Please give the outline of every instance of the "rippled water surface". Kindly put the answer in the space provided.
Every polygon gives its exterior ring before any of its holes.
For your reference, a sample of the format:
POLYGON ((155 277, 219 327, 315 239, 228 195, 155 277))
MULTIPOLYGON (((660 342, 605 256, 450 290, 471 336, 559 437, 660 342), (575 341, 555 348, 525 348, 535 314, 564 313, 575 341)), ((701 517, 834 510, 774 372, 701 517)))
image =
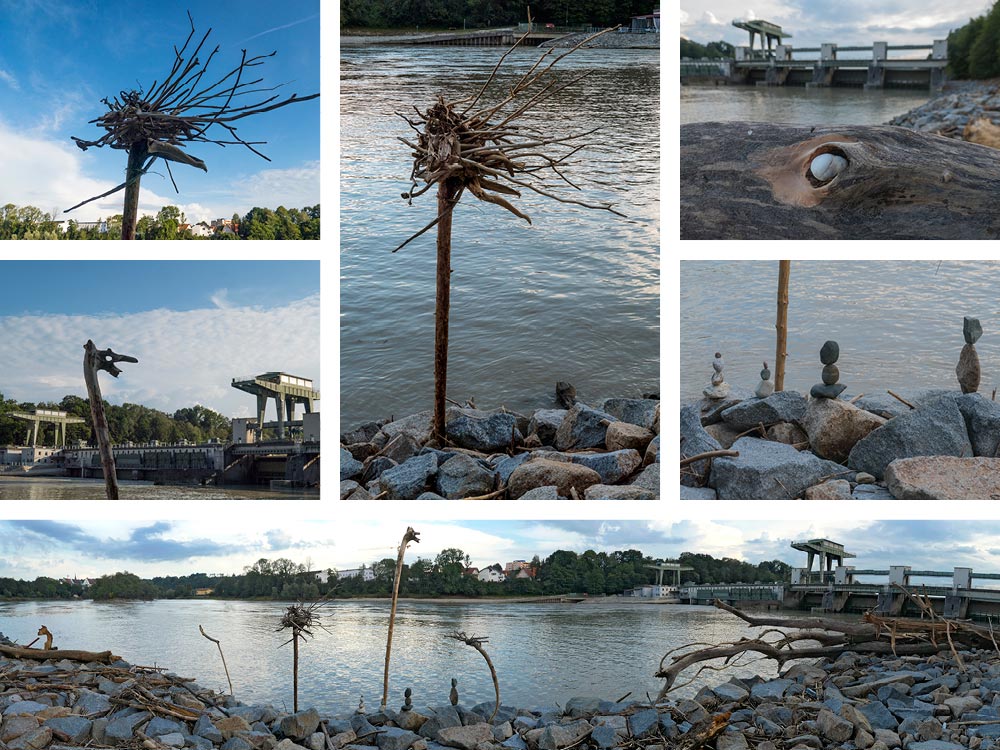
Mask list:
POLYGON ((807 89, 803 87, 711 86, 682 86, 680 98, 681 123, 741 120, 779 122, 813 125, 875 125, 887 123, 890 119, 924 103, 930 98, 927 90, 867 90, 852 88, 829 88, 807 89))
MULTIPOLYGON (((732 616, 709 607, 605 602, 574 604, 442 604, 400 601, 392 650, 391 703, 402 702, 403 689, 413 687, 415 706, 445 704, 452 676, 458 679, 462 703, 469 705, 493 699, 492 683, 482 657, 472 649, 443 637, 456 630, 490 638, 486 646, 498 672, 504 704, 523 707, 561 703, 574 696, 599 696, 613 701, 630 692, 637 699, 658 692, 660 681, 653 676, 665 651, 692 642, 733 640, 756 632, 732 616)), ((149 603, 97 603, 89 602, 0 604, 0 631, 24 644, 34 639, 39 625, 44 624, 56 635, 56 646, 113 651, 135 664, 164 666, 207 687, 223 689, 227 680, 214 645, 199 635, 198 624, 221 641, 238 699, 250 702, 269 702, 282 707, 291 704, 291 647, 278 648, 287 638, 276 630, 285 604, 206 601, 158 601, 149 603)), ((376 707, 381 695, 388 600, 375 602, 338 602, 325 609, 322 621, 328 633, 318 628, 315 638, 301 647, 300 703, 336 713, 355 708, 362 693, 369 708, 376 707)), ((709 682, 725 681, 716 673, 710 673, 709 682)), ((765 664, 762 674, 774 674, 765 664)))
MULTIPOLYGON (((455 214, 453 231, 449 395, 459 401, 474 395, 479 405, 527 409, 550 404, 556 380, 573 381, 583 399, 632 394, 658 381, 659 53, 646 50, 583 50, 558 64, 565 76, 589 72, 588 77, 542 105, 529 123, 559 133, 600 126, 602 131, 572 169, 590 201, 614 201, 629 218, 567 206, 530 193, 515 201, 533 220, 532 226, 495 206, 465 196, 455 214)), ((407 206, 399 194, 409 187, 411 153, 397 138, 413 135, 407 124, 392 113, 431 105, 439 93, 456 99, 478 90, 503 51, 499 48, 459 48, 364 47, 341 50, 341 407, 344 426, 379 417, 399 416, 429 408, 433 389, 435 243, 433 230, 394 255, 391 250, 437 215, 433 189, 407 206)), ((506 87, 537 60, 538 49, 518 49, 507 59, 511 64, 499 82, 506 87)))
MULTIPOLYGON (((320 496, 315 491, 273 492, 261 486, 219 487, 206 487, 190 485, 155 485, 150 482, 136 482, 120 481, 120 498, 126 500, 219 500, 242 499, 316 499, 320 496)), ((77 479, 53 477, 19 478, 0 476, 0 500, 73 500, 106 499, 104 479, 77 479)))
MULTIPOLYGON (((789 291, 788 342, 785 388, 805 393, 820 380, 819 349, 828 338, 840 343, 840 382, 847 384, 847 394, 885 394, 886 389, 931 388, 958 388, 955 369, 963 344, 963 316, 978 317, 985 333, 976 345, 983 369, 980 391, 988 394, 1000 384, 1000 261, 792 261, 789 291)), ((710 381, 713 353, 720 350, 726 362, 726 381, 753 390, 758 382, 762 359, 774 364, 778 261, 682 261, 681 266, 680 382, 682 399, 696 398, 710 381)))

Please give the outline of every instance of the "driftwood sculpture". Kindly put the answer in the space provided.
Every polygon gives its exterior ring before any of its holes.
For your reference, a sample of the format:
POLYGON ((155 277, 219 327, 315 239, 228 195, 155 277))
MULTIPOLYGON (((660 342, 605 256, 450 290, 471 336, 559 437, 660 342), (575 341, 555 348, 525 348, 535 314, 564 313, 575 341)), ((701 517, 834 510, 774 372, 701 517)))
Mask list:
POLYGON ((1000 215, 995 210, 995 198, 1000 192, 1000 150, 897 127, 811 127, 745 122, 687 124, 681 127, 681 239, 995 239, 1000 237, 1000 215))
POLYGON ((117 378, 121 371, 114 363, 121 362, 139 363, 136 358, 126 355, 117 354, 110 349, 98 350, 91 339, 84 345, 85 353, 83 364, 84 375, 91 411, 93 428, 98 442, 106 486, 107 499, 119 500, 119 491, 110 435, 97 373, 102 369, 117 378))
POLYGON ((238 135, 234 121, 319 97, 319 93, 301 97, 294 94, 279 102, 277 93, 245 105, 240 97, 274 91, 282 86, 259 87, 264 78, 249 80, 248 69, 262 65, 277 52, 249 57, 244 49, 240 64, 212 83, 202 83, 211 61, 219 50, 217 45, 203 61, 199 56, 212 30, 208 30, 194 49, 188 53, 188 48, 195 35, 194 21, 188 13, 191 30, 181 49, 174 48, 174 60, 171 70, 161 83, 154 82, 149 91, 137 90, 121 91, 117 97, 101 99, 108 111, 90 122, 104 129, 106 133, 95 141, 72 137, 80 149, 108 146, 129 152, 125 181, 111 190, 83 201, 65 212, 71 211, 94 200, 125 190, 121 239, 135 239, 140 178, 147 173, 157 158, 163 160, 175 190, 179 192, 170 170, 170 162, 182 163, 207 171, 205 162, 183 150, 191 143, 213 143, 220 146, 241 145, 268 161, 268 157, 253 147, 267 142, 245 140, 238 135), (226 132, 221 138, 208 137, 208 130, 214 126, 226 132))
POLYGON ((531 218, 509 201, 527 190, 558 201, 591 209, 602 209, 623 217, 610 203, 590 203, 569 197, 563 189, 582 190, 565 172, 570 158, 589 145, 585 139, 598 129, 556 135, 520 122, 539 104, 586 77, 587 72, 562 83, 551 73, 556 63, 612 28, 592 35, 562 54, 554 55, 555 49, 547 49, 530 69, 491 104, 483 101, 505 58, 524 40, 524 35, 504 53, 476 95, 448 103, 442 95, 424 112, 413 106, 415 115, 398 113, 416 133, 416 140, 398 139, 412 149, 411 187, 401 196, 409 202, 437 185, 437 217, 394 249, 393 253, 437 225, 436 309, 435 324, 435 390, 432 434, 440 445, 446 444, 447 356, 450 307, 451 229, 453 212, 466 190, 481 201, 494 204, 531 224, 531 218))
POLYGON ((325 630, 319 619, 318 609, 329 601, 324 598, 306 605, 297 603, 288 607, 276 632, 288 629, 292 629, 292 637, 281 646, 292 643, 293 647, 293 710, 298 713, 298 676, 299 654, 299 640, 313 637, 313 628, 318 627, 325 630))
POLYGON ((387 636, 387 641, 384 665, 383 693, 380 706, 383 711, 387 707, 389 684, 389 671, 394 624, 398 598, 398 592, 401 579, 405 550, 411 542, 419 543, 419 534, 412 527, 408 527, 402 538, 401 542, 398 548, 398 554, 395 568, 390 613, 387 636))
MULTIPOLYGON (((488 637, 474 636, 467 636, 464 631, 457 631, 444 637, 461 642, 473 648, 482 655, 490 671, 491 677, 495 691, 495 707, 486 723, 491 723, 496 715, 501 704, 499 683, 496 671, 491 659, 482 644, 488 642, 488 637)), ((452 679, 452 692, 455 697, 451 704, 458 705, 456 680, 452 679)))
POLYGON ((992 629, 968 622, 944 618, 935 613, 929 601, 898 587, 920 610, 922 618, 885 618, 869 612, 863 615, 860 623, 816 617, 796 618, 750 615, 718 600, 713 605, 738 617, 752 626, 770 628, 754 638, 723 644, 694 643, 670 651, 662 659, 656 677, 664 680, 659 700, 672 690, 690 683, 675 684, 680 674, 698 664, 702 664, 691 680, 706 670, 718 670, 731 665, 748 654, 755 653, 782 666, 791 661, 809 658, 836 658, 846 651, 878 655, 928 655, 940 652, 950 652, 961 666, 962 660, 954 645, 997 648, 992 629), (704 663, 722 659, 722 666, 712 666, 704 663), (819 645, 795 646, 804 641, 819 645))

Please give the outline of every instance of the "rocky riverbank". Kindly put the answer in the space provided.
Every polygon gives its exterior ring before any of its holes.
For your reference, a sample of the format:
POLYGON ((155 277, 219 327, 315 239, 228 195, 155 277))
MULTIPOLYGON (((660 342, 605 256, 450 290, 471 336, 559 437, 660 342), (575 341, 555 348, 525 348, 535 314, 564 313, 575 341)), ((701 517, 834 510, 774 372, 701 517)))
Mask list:
POLYGON ((615 702, 587 697, 572 698, 562 707, 513 708, 489 702, 466 708, 459 700, 414 704, 409 694, 397 701, 400 707, 366 712, 363 706, 338 716, 324 716, 314 709, 291 713, 266 705, 248 705, 206 689, 191 680, 135 666, 113 656, 105 663, 80 663, 57 657, 21 659, 0 656, 0 745, 10 750, 64 750, 88 747, 117 747, 141 750, 184 748, 207 750, 551 750, 627 748, 631 750, 896 750, 994 750, 1000 738, 1000 662, 995 651, 965 650, 955 655, 872 657, 846 651, 835 660, 795 661, 778 679, 738 678, 701 690, 691 699, 615 702))
POLYGON ((993 82, 958 81, 948 84, 948 90, 924 104, 892 119, 889 124, 1000 148, 1000 84, 993 82))
POLYGON ((501 408, 490 410, 454 407, 447 410, 447 446, 437 446, 431 439, 432 412, 427 411, 391 421, 369 422, 341 434, 341 499, 573 499, 659 499, 659 394, 647 393, 641 398, 609 398, 594 407, 576 401, 573 387, 568 385, 557 396, 563 408, 539 408, 527 416, 501 408))
POLYGON ((740 455, 699 460, 681 471, 681 499, 1000 499, 1000 405, 982 394, 943 390, 898 391, 901 400, 889 395, 829 398, 806 397, 796 391, 783 391, 761 398, 744 389, 733 388, 722 398, 705 398, 680 408, 681 458, 730 449, 740 455))

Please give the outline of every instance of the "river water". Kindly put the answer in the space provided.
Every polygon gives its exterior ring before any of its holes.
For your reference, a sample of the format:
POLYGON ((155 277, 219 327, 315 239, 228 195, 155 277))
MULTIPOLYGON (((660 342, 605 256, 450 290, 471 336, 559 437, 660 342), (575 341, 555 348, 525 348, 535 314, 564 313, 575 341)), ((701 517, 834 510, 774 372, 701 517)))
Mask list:
MULTIPOLYGON (((524 707, 563 704, 573 696, 594 696, 616 701, 630 691, 637 700, 658 692, 661 682, 653 677, 666 650, 697 641, 717 642, 751 636, 756 632, 734 617, 710 607, 610 601, 575 604, 441 603, 403 601, 398 606, 391 662, 390 704, 399 707, 405 687, 412 687, 416 707, 446 704, 452 676, 458 679, 461 702, 467 706, 493 699, 492 684, 483 658, 471 648, 444 637, 455 631, 489 638, 486 647, 498 673, 503 704, 524 707)), ((224 689, 227 681, 215 646, 198 633, 200 624, 210 636, 220 639, 238 699, 287 707, 291 702, 291 646, 279 647, 287 638, 287 631, 275 632, 286 603, 187 601, 137 603, 51 602, 0 603, 0 631, 22 644, 32 641, 40 624, 54 632, 56 646, 112 651, 135 664, 163 666, 213 689, 224 689)), ((361 694, 370 710, 380 702, 389 601, 339 601, 321 610, 324 629, 315 629, 315 638, 300 647, 300 704, 336 714, 354 709, 361 694)), ((765 675, 774 675, 773 664, 754 665, 765 675)), ((709 682, 725 681, 719 673, 710 673, 709 682)), ((750 674, 746 666, 736 673, 750 674)))
MULTIPOLYGON (((840 382, 847 384, 846 394, 884 394, 887 389, 941 388, 958 389, 955 368, 963 344, 963 316, 979 317, 984 332, 976 347, 984 369, 980 391, 987 394, 1000 385, 996 364, 1000 359, 1000 261, 792 261, 789 290, 788 337, 785 389, 807 393, 820 379, 819 349, 828 338, 840 344, 840 382)), ((682 401, 699 397, 709 383, 714 352, 724 353, 726 382, 754 390, 763 359, 773 367, 778 261, 681 261, 680 376, 682 401)))
MULTIPOLYGON (((551 405, 556 380, 573 382, 583 400, 635 394, 658 383, 659 237, 659 64, 656 50, 583 50, 558 63, 565 76, 589 72, 589 77, 545 103, 528 123, 554 133, 603 128, 570 172, 580 178, 585 201, 614 201, 628 219, 563 204, 529 193, 514 202, 533 219, 531 226, 502 209, 465 196, 455 213, 453 228, 449 396, 460 402, 474 395, 478 404, 524 410, 551 405)), ((385 46, 341 49, 341 408, 344 427, 379 417, 401 416, 430 408, 433 390, 435 243, 433 229, 394 255, 391 250, 437 215, 433 189, 408 205, 399 195, 409 188, 410 150, 396 139, 414 134, 394 112, 428 107, 440 92, 454 99, 476 92, 504 50, 497 48, 385 46)), ((499 83, 508 85, 536 61, 538 49, 516 49, 499 83)))
MULTIPOLYGON (((156 485, 152 483, 119 480, 120 498, 124 500, 233 500, 282 499, 286 500, 319 499, 318 491, 297 490, 289 492, 274 492, 260 486, 230 486, 222 487, 187 485, 156 485)), ((79 500, 106 499, 104 479, 84 479, 49 477, 39 477, 31 478, 0 476, 0 500, 79 500)))
POLYGON ((904 89, 867 90, 855 88, 825 88, 742 86, 682 86, 680 97, 680 120, 682 124, 711 121, 762 121, 814 125, 879 125, 924 103, 931 97, 928 91, 904 89))

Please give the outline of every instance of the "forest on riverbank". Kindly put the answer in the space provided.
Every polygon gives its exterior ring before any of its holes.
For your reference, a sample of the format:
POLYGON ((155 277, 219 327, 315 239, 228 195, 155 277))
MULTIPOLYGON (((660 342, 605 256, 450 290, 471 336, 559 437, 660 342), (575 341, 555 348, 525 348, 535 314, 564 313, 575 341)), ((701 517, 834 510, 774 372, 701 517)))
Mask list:
MULTIPOLYGON (((527 21, 524 2, 511 0, 414 0, 399 3, 395 0, 341 0, 341 28, 422 28, 482 28, 517 24, 527 21)), ((530 4, 533 20, 540 23, 553 23, 559 25, 578 25, 611 26, 618 24, 627 24, 632 16, 651 13, 659 4, 647 0, 537 0, 530 4)))
MULTIPOLYGON (((342 579, 333 568, 314 570, 310 560, 300 564, 286 558, 260 559, 236 575, 220 576, 201 573, 145 579, 125 571, 87 581, 37 577, 33 582, 0 577, 0 599, 57 599, 90 598, 95 600, 209 597, 216 598, 282 600, 310 600, 325 596, 339 598, 390 597, 396 561, 388 557, 356 570, 342 579)), ((485 582, 470 572, 471 556, 460 549, 449 547, 432 558, 421 558, 403 568, 399 595, 406 597, 479 597, 584 594, 591 596, 618 595, 633 588, 655 582, 656 572, 647 566, 656 561, 637 549, 609 552, 557 550, 543 560, 536 555, 531 561, 522 561, 523 577, 513 575, 503 582, 485 582)), ((788 581, 790 566, 780 559, 756 563, 684 552, 677 561, 694 569, 683 574, 683 581, 702 583, 772 583, 788 581)))

